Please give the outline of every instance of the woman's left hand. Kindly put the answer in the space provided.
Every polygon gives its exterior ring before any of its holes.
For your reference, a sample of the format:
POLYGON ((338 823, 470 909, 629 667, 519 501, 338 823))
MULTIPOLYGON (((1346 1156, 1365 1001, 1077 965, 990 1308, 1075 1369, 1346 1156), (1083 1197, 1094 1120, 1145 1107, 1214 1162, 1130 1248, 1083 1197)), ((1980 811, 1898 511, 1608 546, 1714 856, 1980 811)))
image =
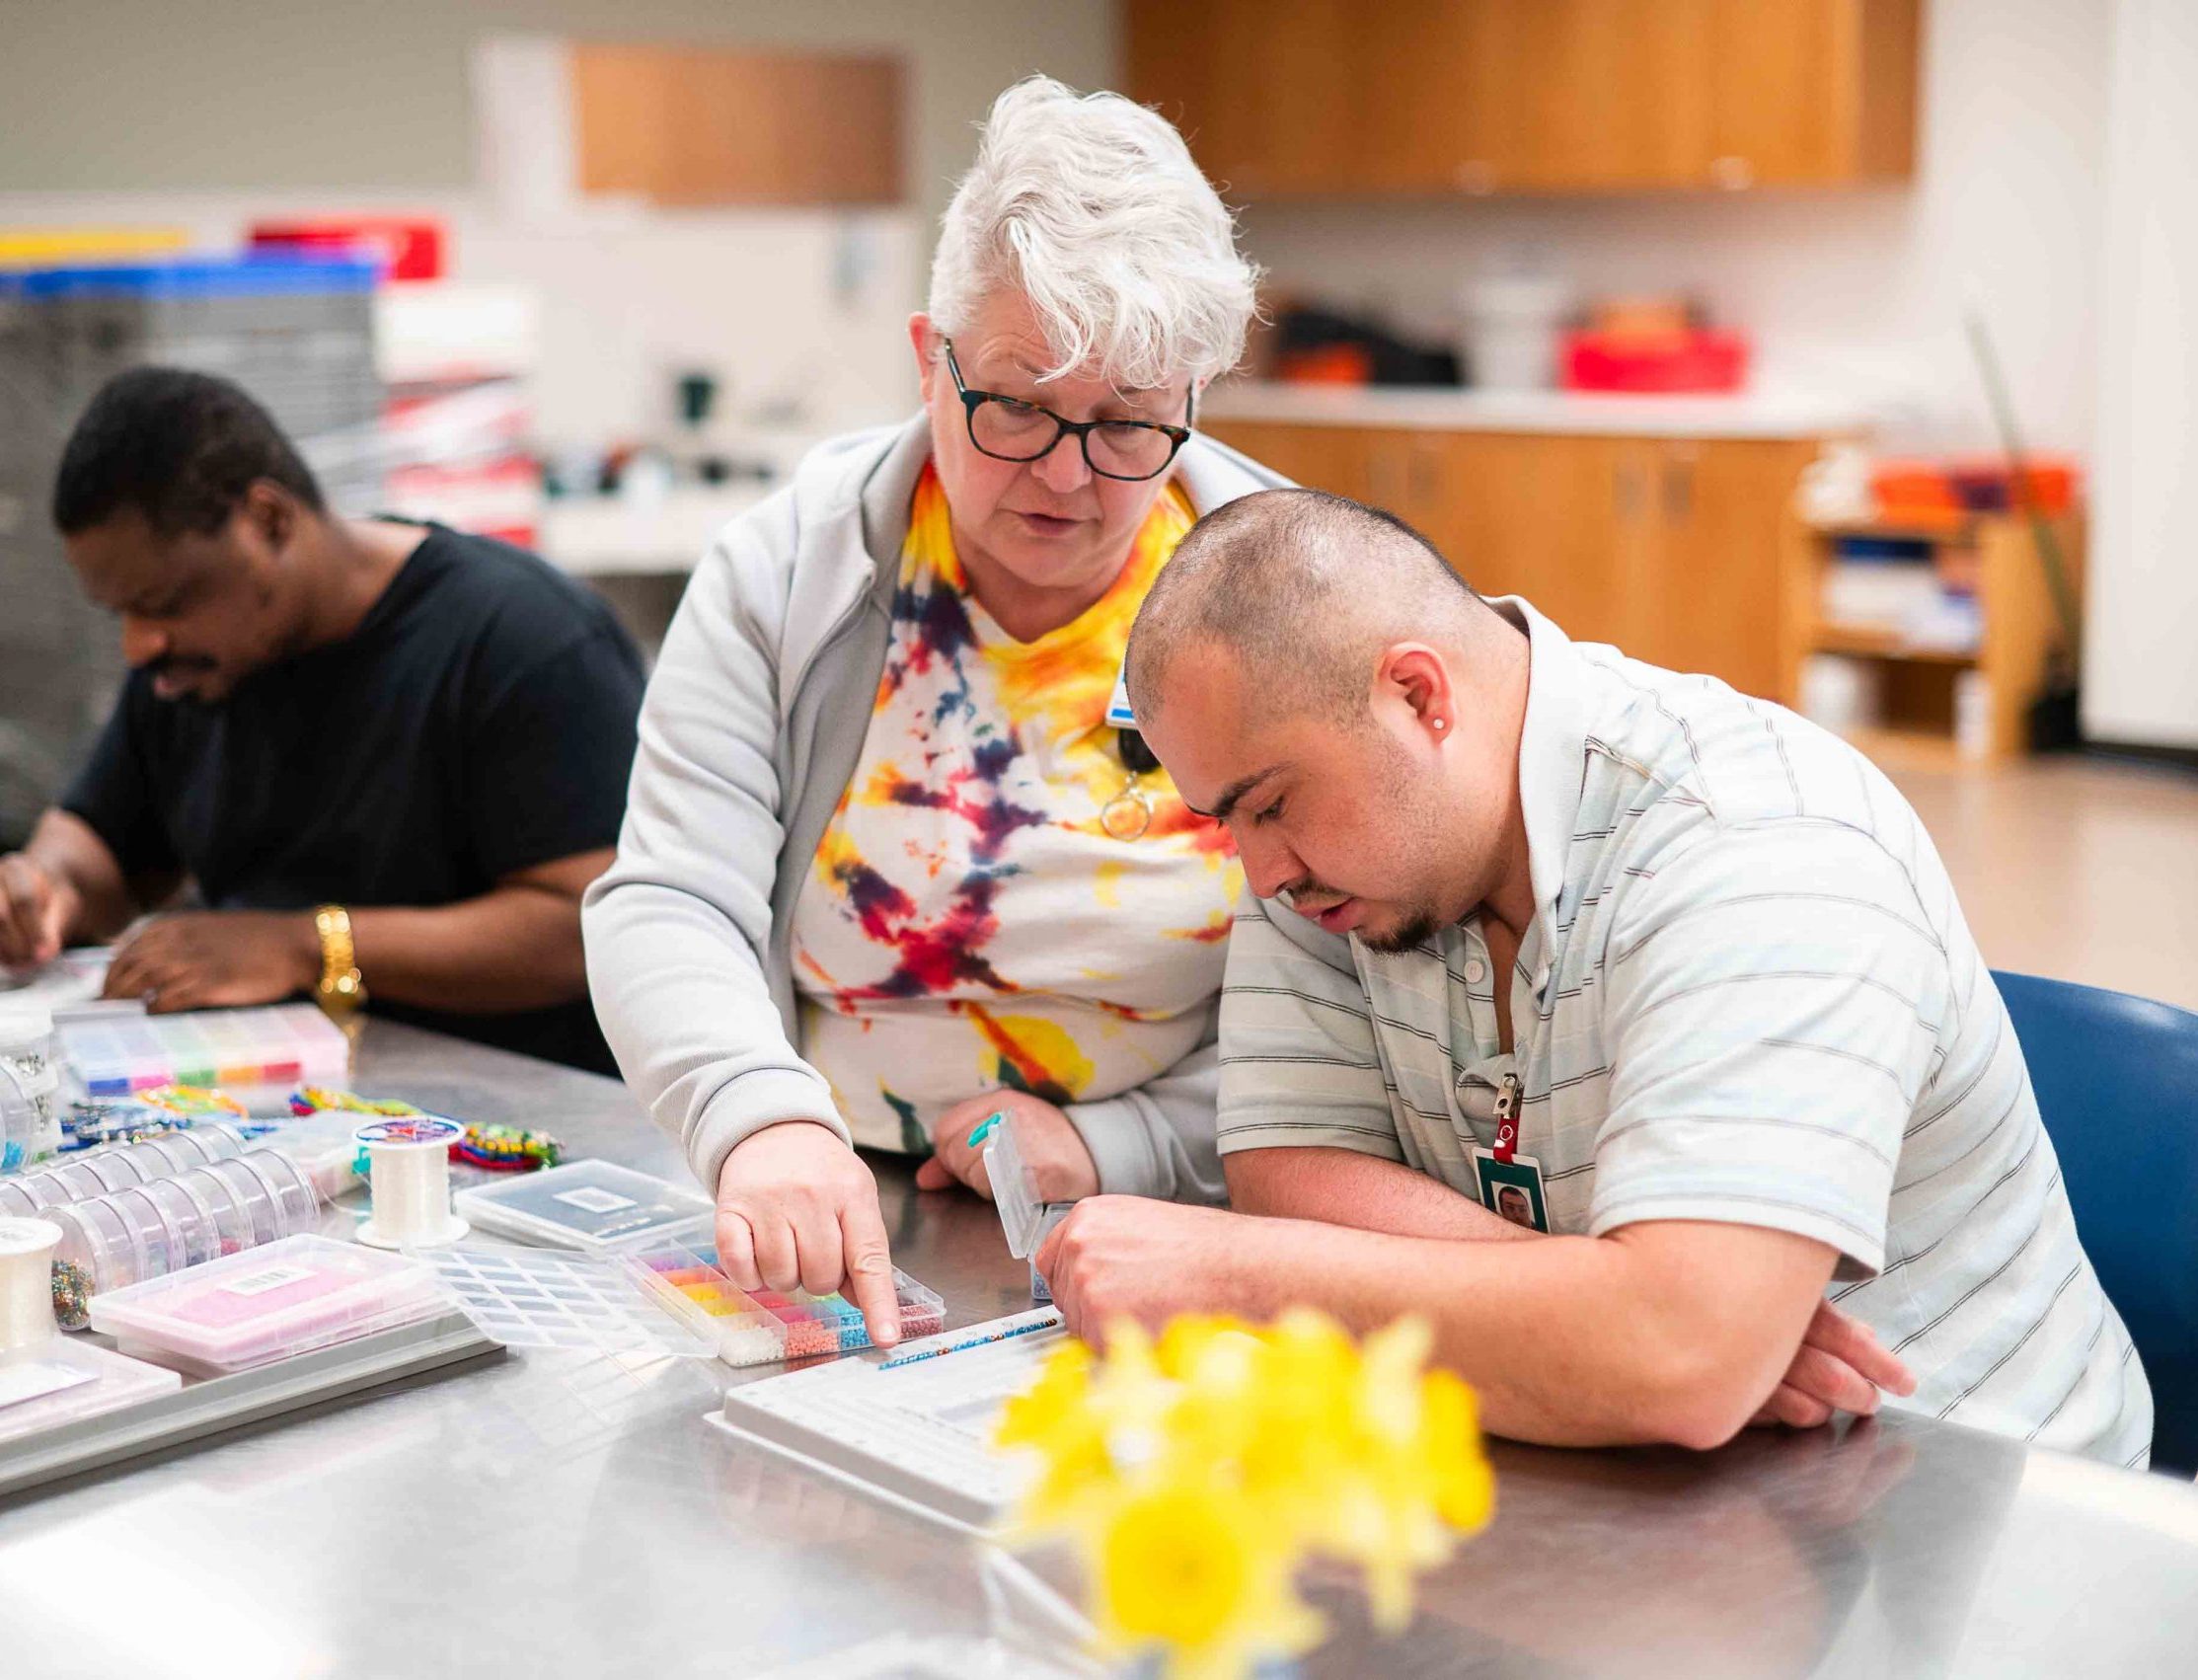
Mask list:
POLYGON ((934 1155, 919 1167, 915 1181, 920 1189, 944 1189, 959 1182, 989 1199, 992 1193, 983 1159, 983 1145, 969 1146, 969 1134, 993 1112, 1004 1111, 1016 1124, 1018 1145, 1035 1180, 1039 1201, 1070 1202, 1099 1192, 1098 1169, 1075 1127, 1060 1107, 1026 1094, 1000 1089, 957 1104, 944 1112, 933 1128, 934 1155))

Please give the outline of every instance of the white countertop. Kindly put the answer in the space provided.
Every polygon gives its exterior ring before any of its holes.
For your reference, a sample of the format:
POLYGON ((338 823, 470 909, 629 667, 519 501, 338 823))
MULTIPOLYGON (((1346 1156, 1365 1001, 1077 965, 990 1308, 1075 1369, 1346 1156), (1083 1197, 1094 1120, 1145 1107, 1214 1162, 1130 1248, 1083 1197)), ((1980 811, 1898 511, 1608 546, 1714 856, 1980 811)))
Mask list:
POLYGON ((663 494, 556 497, 546 502, 540 526, 539 552, 558 569, 578 576, 691 573, 711 541, 724 524, 763 500, 775 487, 753 481, 716 486, 680 486, 663 494))
POLYGON ((1867 432, 1874 419, 1862 404, 1812 393, 1761 391, 1726 395, 1630 395, 1442 388, 1326 386, 1239 380, 1216 387, 1201 407, 1200 420, 1435 429, 1717 438, 1810 438, 1867 432))

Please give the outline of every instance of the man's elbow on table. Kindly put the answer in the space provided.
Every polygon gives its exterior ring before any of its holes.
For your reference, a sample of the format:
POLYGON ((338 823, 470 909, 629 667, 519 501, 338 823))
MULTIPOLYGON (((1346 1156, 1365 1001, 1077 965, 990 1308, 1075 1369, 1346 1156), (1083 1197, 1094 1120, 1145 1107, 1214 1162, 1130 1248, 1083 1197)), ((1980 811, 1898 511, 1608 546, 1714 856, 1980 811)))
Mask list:
POLYGON ((1668 1221, 1626 1227, 1596 1241, 1610 1245, 1626 1279, 1608 1309, 1624 1315, 1604 1346, 1618 1353, 1612 1376, 1627 1390, 1610 1440, 1590 1444, 1664 1443, 1704 1452, 1722 1446, 1748 1425, 1789 1370, 1836 1262, 1835 1250, 1807 1238, 1744 1225, 1668 1221))

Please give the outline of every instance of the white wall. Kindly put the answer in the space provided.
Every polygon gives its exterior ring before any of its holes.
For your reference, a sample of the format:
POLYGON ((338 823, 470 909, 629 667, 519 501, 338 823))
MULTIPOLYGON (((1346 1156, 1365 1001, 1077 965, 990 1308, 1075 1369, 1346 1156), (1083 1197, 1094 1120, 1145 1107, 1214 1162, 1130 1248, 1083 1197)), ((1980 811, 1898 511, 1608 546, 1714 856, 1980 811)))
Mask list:
POLYGON ((487 34, 524 34, 900 50, 910 66, 910 192, 927 217, 936 215, 972 149, 970 126, 1004 85, 1036 68, 1083 86, 1104 85, 1117 71, 1113 0, 0 0, 0 192, 276 190, 319 195, 333 189, 436 194, 469 188, 475 167, 470 49, 487 34))
POLYGON ((2198 190, 2191 177, 2198 146, 2198 9, 2187 0, 2120 0, 2115 32, 2102 293, 2106 300, 2095 480, 2092 581, 2086 642, 2084 720, 2087 734, 2103 739, 2198 747, 2198 190))
POLYGON ((1408 206, 1255 207, 1245 219, 1251 246, 1283 282, 1393 309, 1426 333, 1452 332, 1459 284, 1484 269, 1537 265, 1574 277, 1586 291, 1683 290, 1705 297, 1719 317, 1755 331, 1764 383, 1834 390, 1899 406, 1893 440, 1930 447, 1989 446, 1992 434, 1959 326, 1964 295, 1974 287, 2009 367, 2019 415, 2037 445, 2087 451, 2097 398, 2099 246, 2111 7, 2106 0, 1928 0, 1918 176, 1910 187, 1841 193, 1760 192, 1645 199, 1501 199, 1408 206))

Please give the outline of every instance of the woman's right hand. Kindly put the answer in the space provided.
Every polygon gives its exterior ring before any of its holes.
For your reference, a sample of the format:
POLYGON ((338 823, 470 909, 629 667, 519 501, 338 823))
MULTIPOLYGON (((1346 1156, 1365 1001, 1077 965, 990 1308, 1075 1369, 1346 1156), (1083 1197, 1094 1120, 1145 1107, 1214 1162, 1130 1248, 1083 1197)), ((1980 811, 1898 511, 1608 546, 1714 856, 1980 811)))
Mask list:
POLYGON ((800 1287, 814 1294, 844 1293, 863 1314, 873 1344, 888 1347, 899 1340, 900 1325, 890 1256, 872 1174, 833 1130, 818 1122, 792 1119, 753 1132, 728 1154, 720 1175, 717 1193, 717 1239, 720 1264, 737 1287, 786 1291, 800 1287))

